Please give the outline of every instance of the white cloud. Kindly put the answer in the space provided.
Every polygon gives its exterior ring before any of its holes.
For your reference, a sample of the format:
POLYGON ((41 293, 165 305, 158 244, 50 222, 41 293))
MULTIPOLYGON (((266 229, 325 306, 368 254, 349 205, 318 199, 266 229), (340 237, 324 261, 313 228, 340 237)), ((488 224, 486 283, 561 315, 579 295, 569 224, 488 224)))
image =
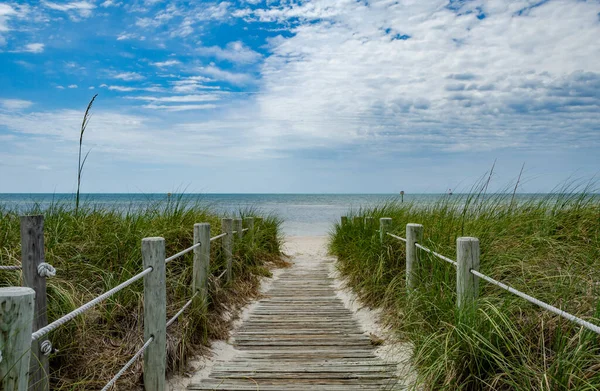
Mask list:
POLYGON ((183 79, 170 82, 173 86, 173 91, 176 93, 192 93, 196 92, 200 90, 211 89, 218 89, 218 87, 213 87, 202 84, 208 82, 214 81, 208 77, 200 76, 192 76, 183 79))
MULTIPOLYGON (((455 2, 460 11, 452 10, 447 1, 407 2, 315 0, 311 2, 276 4, 250 13, 257 19, 291 26, 292 37, 279 37, 270 41, 271 55, 262 64, 256 115, 263 123, 261 132, 264 141, 277 148, 294 148, 327 145, 338 146, 359 143, 380 153, 416 149, 455 151, 466 148, 485 150, 504 148, 558 148, 600 145, 600 136, 591 124, 600 122, 600 42, 599 3, 560 0, 543 3, 519 14, 519 10, 535 3, 526 1, 507 2, 502 0, 455 2)), ((225 81, 220 70, 208 67, 201 73, 225 81)))
POLYGON ((50 9, 64 12, 68 13, 70 18, 74 20, 79 20, 79 18, 87 18, 91 16, 93 11, 96 7, 95 5, 87 1, 74 1, 60 4, 48 1, 42 1, 43 5, 50 9))
POLYGON ((118 73, 113 73, 111 76, 112 78, 121 80, 126 81, 137 81, 145 79, 145 77, 135 72, 122 72, 118 73))
POLYGON ((168 60, 161 62, 155 62, 150 64, 159 67, 168 67, 181 64, 180 61, 176 60, 168 60))
POLYGON ((58 85, 54 88, 58 89, 62 89, 61 90, 65 88, 64 86, 58 85))
POLYGON ((202 55, 208 56, 212 56, 218 59, 238 63, 252 63, 261 59, 261 54, 249 48, 241 41, 229 42, 224 49, 217 46, 199 48, 197 52, 202 55))
POLYGON ((8 20, 12 17, 18 14, 17 13, 17 12, 14 8, 7 4, 0 4, 0 33, 7 32, 11 29, 8 26, 8 20))
POLYGON ((231 84, 238 85, 247 85, 252 83, 256 80, 249 74, 232 72, 224 70, 213 65, 210 65, 206 67, 202 67, 198 68, 198 72, 203 74, 209 76, 215 80, 224 81, 231 84))
POLYGON ((70 89, 76 89, 79 87, 75 84, 72 84, 67 87, 70 89))
POLYGON ((163 105, 149 104, 142 107, 154 110, 163 110, 173 112, 184 111, 201 110, 215 109, 217 106, 213 104, 200 104, 178 105, 163 105))
POLYGON ((149 102, 175 103, 196 102, 204 102, 220 100, 224 93, 209 93, 211 94, 193 95, 186 95, 166 96, 162 97, 148 96, 144 96, 128 97, 128 99, 148 101, 149 102))
POLYGON ((29 107, 33 105, 33 102, 25 100, 17 99, 0 99, 0 107, 2 107, 2 109, 13 111, 18 111, 29 108, 29 107))
POLYGON ((123 4, 120 2, 116 2, 113 0, 107 0, 100 4, 100 6, 104 8, 113 7, 117 7, 123 4))
POLYGON ((96 88, 93 86, 88 87, 89 90, 93 90, 96 88))
POLYGON ((44 50, 45 45, 42 43, 29 43, 31 44, 26 44, 20 51, 24 52, 33 53, 42 53, 44 50))
POLYGON ((133 87, 119 86, 106 86, 109 90, 123 92, 129 92, 134 91, 139 89, 133 87))

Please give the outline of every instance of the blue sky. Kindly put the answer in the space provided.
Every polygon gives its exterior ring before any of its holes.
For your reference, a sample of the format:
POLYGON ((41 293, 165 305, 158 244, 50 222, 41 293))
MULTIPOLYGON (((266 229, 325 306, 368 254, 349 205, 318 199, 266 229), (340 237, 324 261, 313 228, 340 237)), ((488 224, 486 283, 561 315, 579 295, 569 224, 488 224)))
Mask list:
POLYGON ((79 125, 88 100, 98 92, 83 149, 91 149, 83 180, 83 192, 166 192, 184 188, 188 192, 442 192, 450 188, 468 187, 497 161, 494 182, 497 189, 514 180, 525 162, 523 192, 548 191, 568 178, 591 178, 600 172, 600 1, 562 0, 475 0, 287 1, 253 0, 210 2, 144 0, 134 1, 83 1, 0 2, 0 192, 70 192, 75 189, 79 125))

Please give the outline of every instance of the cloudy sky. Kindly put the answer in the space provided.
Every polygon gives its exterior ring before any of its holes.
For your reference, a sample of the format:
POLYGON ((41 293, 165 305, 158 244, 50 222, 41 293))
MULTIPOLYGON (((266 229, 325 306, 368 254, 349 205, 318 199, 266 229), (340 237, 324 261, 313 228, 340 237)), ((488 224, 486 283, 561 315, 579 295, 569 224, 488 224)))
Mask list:
POLYGON ((183 188, 190 192, 438 192, 470 185, 496 162, 496 182, 500 187, 516 177, 525 162, 523 191, 546 191, 570 177, 589 178, 600 173, 600 0, 329 0, 295 1, 248 0, 215 2, 86 0, 82 1, 0 2, 0 192, 72 192, 75 188, 79 128, 88 99, 98 93, 83 149, 91 150, 83 180, 84 192, 166 192, 183 188))

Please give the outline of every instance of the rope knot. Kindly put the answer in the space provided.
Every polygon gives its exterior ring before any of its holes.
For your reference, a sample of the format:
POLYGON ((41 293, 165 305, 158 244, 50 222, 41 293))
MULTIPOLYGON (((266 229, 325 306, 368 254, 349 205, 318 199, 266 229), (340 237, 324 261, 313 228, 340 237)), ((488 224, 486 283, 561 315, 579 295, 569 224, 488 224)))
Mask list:
POLYGON ((48 263, 44 262, 42 262, 37 266, 38 275, 42 277, 54 277, 56 274, 56 270, 53 266, 48 263))
POLYGON ((48 340, 46 340, 42 342, 40 346, 40 351, 46 356, 48 356, 53 353, 58 352, 58 349, 54 349, 50 341, 48 340))

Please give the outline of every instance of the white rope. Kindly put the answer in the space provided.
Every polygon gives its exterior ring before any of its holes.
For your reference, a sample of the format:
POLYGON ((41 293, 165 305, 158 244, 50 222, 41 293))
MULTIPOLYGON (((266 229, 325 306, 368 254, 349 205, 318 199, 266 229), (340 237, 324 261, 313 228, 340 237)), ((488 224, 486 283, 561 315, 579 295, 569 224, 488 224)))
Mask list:
POLYGON ((228 270, 225 270, 215 279, 219 280, 227 271, 228 270))
POLYGON ((201 246, 201 243, 198 243, 188 248, 165 259, 165 263, 167 263, 187 253, 200 246, 201 246))
POLYGON ((406 239, 399 236, 393 235, 395 234, 387 233, 386 234, 396 239, 400 240, 404 242, 406 242, 406 239))
POLYGON ((237 234, 237 230, 233 230, 235 231, 232 231, 232 234, 237 234))
POLYGON ((190 306, 193 301, 193 300, 198 293, 198 291, 197 290, 194 294, 182 307, 166 324, 167 329, 171 324, 175 322, 180 315, 190 306))
POLYGON ((22 266, 16 266, 18 265, 12 266, 8 266, 0 265, 0 270, 21 270, 22 268, 22 266))
POLYGON ((143 353, 152 342, 154 339, 154 337, 150 337, 140 349, 135 354, 122 368, 104 387, 101 391, 107 391, 111 386, 115 384, 115 383, 143 353))
POLYGON ((215 240, 219 239, 227 235, 227 232, 223 233, 214 237, 210 238, 210 240, 211 242, 215 240))
POLYGON ((517 290, 503 283, 489 277, 475 270, 471 269, 470 271, 473 275, 477 276, 490 283, 499 287, 524 299, 529 302, 537 305, 553 313, 582 326, 600 335, 600 327, 584 320, 564 311, 517 290))
POLYGON ((139 273, 131 278, 108 291, 71 312, 58 319, 46 326, 41 328, 32 334, 32 340, 36 340, 64 324, 88 310, 112 295, 128 286, 153 271, 153 267, 148 267, 148 268, 139 273))
POLYGON ((249 230, 249 228, 246 228, 242 229, 242 232, 245 232, 249 230))
POLYGON ((37 271, 39 276, 44 277, 54 277, 56 274, 56 270, 53 266, 48 263, 45 262, 41 262, 37 267, 37 271))
POLYGON ((428 248, 423 246, 418 243, 415 243, 415 246, 449 263, 455 266, 456 267, 457 266, 457 262, 428 248))

